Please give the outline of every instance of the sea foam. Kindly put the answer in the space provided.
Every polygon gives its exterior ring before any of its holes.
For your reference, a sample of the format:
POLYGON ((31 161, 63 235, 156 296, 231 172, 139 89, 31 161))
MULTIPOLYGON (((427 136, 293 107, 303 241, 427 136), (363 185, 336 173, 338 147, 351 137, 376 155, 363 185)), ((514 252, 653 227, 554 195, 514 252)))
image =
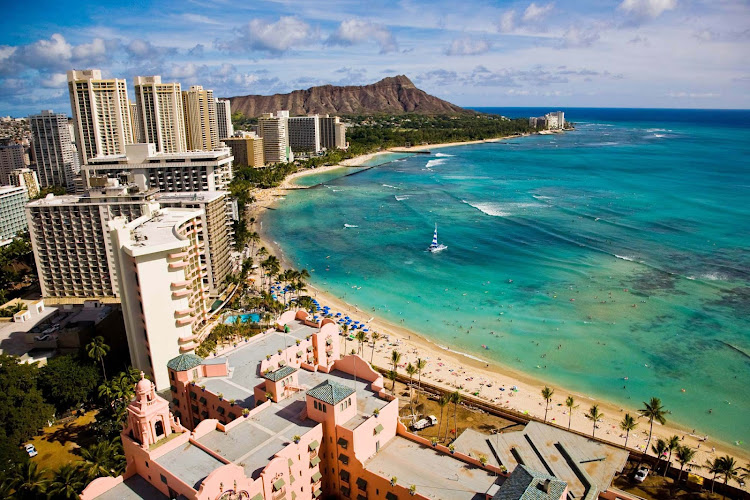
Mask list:
POLYGON ((443 158, 439 159, 429 160, 425 166, 425 168, 430 169, 431 167, 438 166, 446 162, 447 161, 443 158))
POLYGON ((438 153, 434 155, 437 157, 454 157, 454 155, 447 154, 443 153, 438 153))

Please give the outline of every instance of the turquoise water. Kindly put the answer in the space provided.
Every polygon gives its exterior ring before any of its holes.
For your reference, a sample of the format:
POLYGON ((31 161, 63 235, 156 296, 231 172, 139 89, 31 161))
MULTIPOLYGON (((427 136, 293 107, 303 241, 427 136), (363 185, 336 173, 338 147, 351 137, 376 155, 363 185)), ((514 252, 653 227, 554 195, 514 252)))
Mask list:
POLYGON ((238 320, 242 323, 252 322, 253 323, 258 323, 260 319, 259 314, 255 313, 251 313, 247 314, 243 314, 229 317, 224 320, 224 324, 235 324, 238 320))
POLYGON ((492 144, 472 145, 435 150, 431 156, 410 156, 306 190, 295 191, 264 219, 266 229, 291 261, 312 271, 312 281, 349 302, 419 332, 439 344, 497 362, 550 383, 638 409, 650 396, 660 396, 674 421, 747 449, 750 436, 750 257, 748 250, 750 226, 750 129, 743 126, 750 114, 738 115, 672 115, 667 111, 624 114, 591 113, 567 117, 577 122, 577 131, 559 135, 525 137, 492 144), (435 222, 447 250, 437 254, 426 253, 435 222))

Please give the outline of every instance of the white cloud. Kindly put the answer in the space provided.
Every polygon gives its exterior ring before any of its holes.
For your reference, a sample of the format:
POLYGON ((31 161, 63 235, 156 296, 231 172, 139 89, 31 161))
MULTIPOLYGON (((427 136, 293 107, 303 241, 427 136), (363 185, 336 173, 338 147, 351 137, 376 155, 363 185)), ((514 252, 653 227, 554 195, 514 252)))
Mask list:
POLYGON ((393 35, 388 28, 384 25, 360 19, 349 19, 342 22, 334 33, 329 36, 327 42, 332 45, 340 45, 347 46, 361 43, 373 40, 379 45, 381 54, 398 51, 398 45, 393 35))
POLYGON ((668 92, 666 95, 671 98, 712 98, 719 97, 721 94, 712 92, 701 93, 689 92, 683 91, 678 92, 668 92))
POLYGON ((656 18, 664 12, 666 11, 675 9, 677 5, 677 0, 623 0, 617 9, 619 9, 637 18, 656 18))
POLYGON ((600 38, 598 31, 594 30, 587 30, 571 27, 563 35, 562 39, 563 43, 563 47, 567 48, 586 47, 590 46, 600 38))
POLYGON ((41 85, 46 88, 58 88, 56 89, 64 88, 67 84, 67 77, 65 73, 55 73, 50 75, 46 78, 40 80, 41 85))
POLYGON ((515 14, 516 14, 514 10, 509 10, 504 12, 500 19, 499 26, 499 30, 503 33, 507 33, 512 32, 515 27, 515 14))
POLYGON ((545 5, 537 5, 536 3, 532 2, 527 8, 524 12, 522 19, 525 22, 530 22, 538 20, 542 18, 548 14, 554 7, 554 3, 550 3, 545 5))
POLYGON ((475 55, 487 53, 491 48, 491 44, 485 40, 477 40, 466 37, 462 38, 454 39, 449 47, 445 50, 445 54, 453 56, 460 55, 475 55))
POLYGON ((316 34, 309 24, 294 16, 282 16, 278 21, 271 23, 258 19, 254 19, 238 29, 238 37, 228 42, 218 43, 219 48, 227 50, 240 50, 263 51, 276 54, 285 52, 295 47, 307 45, 316 38, 316 34))

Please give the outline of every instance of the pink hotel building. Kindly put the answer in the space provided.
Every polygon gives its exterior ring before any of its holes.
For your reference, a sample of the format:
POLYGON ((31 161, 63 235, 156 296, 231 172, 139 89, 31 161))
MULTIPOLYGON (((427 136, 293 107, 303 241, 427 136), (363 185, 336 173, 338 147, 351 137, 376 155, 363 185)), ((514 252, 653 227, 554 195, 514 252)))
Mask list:
POLYGON ((569 493, 565 482, 523 467, 509 478, 499 467, 443 446, 434 446, 427 440, 409 432, 399 420, 397 399, 384 392, 383 377, 358 355, 339 356, 339 328, 330 318, 313 324, 304 311, 289 311, 280 317, 276 328, 208 360, 184 353, 168 362, 172 405, 155 393, 154 385, 144 377, 137 383, 135 400, 129 405, 127 422, 121 435, 128 467, 122 476, 97 478, 82 492, 82 500, 114 500, 178 498, 201 500, 308 500, 320 498, 377 499, 528 499, 563 500, 569 493))

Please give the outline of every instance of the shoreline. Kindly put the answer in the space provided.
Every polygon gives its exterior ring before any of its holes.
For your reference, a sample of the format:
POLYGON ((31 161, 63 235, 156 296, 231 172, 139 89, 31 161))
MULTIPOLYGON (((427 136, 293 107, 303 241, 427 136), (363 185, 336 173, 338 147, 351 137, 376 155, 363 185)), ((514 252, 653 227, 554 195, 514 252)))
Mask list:
MULTIPOLYGON (((371 311, 363 310, 318 286, 308 284, 309 294, 333 309, 367 324, 370 329, 389 336, 389 341, 379 340, 372 354, 370 344, 365 345, 364 358, 373 354, 373 364, 382 367, 390 367, 390 352, 397 348, 402 354, 401 365, 414 361, 418 356, 429 361, 422 375, 426 381, 452 391, 461 386, 461 391, 466 394, 478 392, 480 398, 491 404, 543 419, 545 408, 540 389, 548 384, 556 391, 548 413, 548 421, 566 427, 568 420, 567 408, 562 404, 568 395, 574 396, 579 407, 572 414, 571 428, 590 435, 593 423, 584 416, 591 405, 598 404, 605 417, 597 426, 597 437, 620 445, 624 445, 625 437, 618 424, 626 412, 637 417, 637 407, 625 408, 610 401, 596 400, 586 395, 558 386, 493 360, 484 360, 469 353, 458 352, 434 342, 420 333, 379 318, 371 311), (519 391, 510 391, 512 386, 517 386, 519 391)), ((298 172, 288 177, 279 187, 254 193, 257 200, 252 209, 253 216, 260 221, 264 212, 276 201, 283 198, 283 191, 294 185, 287 182, 302 176, 350 166, 357 166, 380 155, 498 141, 505 138, 487 140, 417 146, 409 148, 394 148, 346 160, 341 164, 298 172)), ((730 455, 744 461, 750 460, 750 454, 730 444, 713 438, 703 439, 704 434, 668 420, 667 425, 655 425, 651 444, 658 438, 667 439, 674 434, 684 438, 682 443, 698 450, 693 463, 699 464, 719 456, 730 455)), ((638 428, 629 434, 628 447, 642 452, 648 435, 648 421, 638 418, 638 428)), ((294 267, 278 243, 271 240, 262 228, 262 222, 259 230, 261 244, 280 259, 284 268, 294 267)), ((356 348, 356 342, 352 342, 346 349, 356 348)))

